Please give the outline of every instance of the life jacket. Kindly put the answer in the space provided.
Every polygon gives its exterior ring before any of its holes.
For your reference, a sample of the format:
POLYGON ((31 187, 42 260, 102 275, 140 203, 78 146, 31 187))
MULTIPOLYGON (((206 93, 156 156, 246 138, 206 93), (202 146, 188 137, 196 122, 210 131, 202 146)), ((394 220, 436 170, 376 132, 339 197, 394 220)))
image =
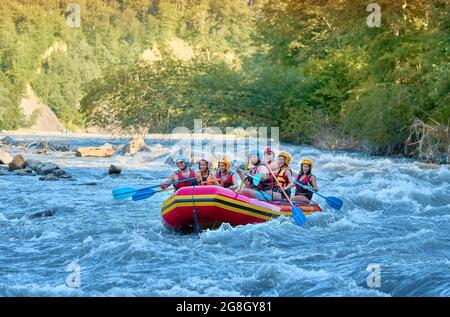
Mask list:
POLYGON ((216 175, 216 177, 221 186, 225 188, 228 188, 233 185, 233 172, 229 172, 225 180, 222 180, 222 171, 219 170, 216 175))
MULTIPOLYGON (((310 200, 312 197, 313 193, 303 188, 297 184, 295 184, 296 189, 295 190, 295 195, 303 195, 309 198, 310 200)), ((308 184, 312 186, 311 178, 315 175, 312 174, 308 174, 301 182, 300 179, 301 176, 299 174, 296 178, 296 182, 298 182, 303 185, 307 187, 308 185, 308 184)))
POLYGON ((282 188, 286 187, 289 183, 289 179, 287 175, 286 174, 287 170, 289 170, 293 171, 286 165, 281 168, 277 170, 278 171, 274 173, 278 182, 275 182, 275 186, 279 187, 278 183, 280 184, 282 188))
MULTIPOLYGON (((176 190, 177 190, 183 187, 192 186, 197 184, 196 180, 189 180, 187 181, 178 183, 173 185, 175 189, 176 190)), ((195 171, 191 170, 190 171, 189 177, 185 177, 181 172, 179 169, 176 173, 179 181, 187 178, 196 178, 195 171)))
MULTIPOLYGON (((202 183, 203 183, 207 181, 212 179, 212 175, 210 171, 211 170, 208 170, 208 174, 205 178, 203 175, 201 175, 201 172, 199 172, 201 176, 202 179, 202 183)), ((207 183, 201 185, 210 185, 214 182, 209 182, 207 183)))
MULTIPOLYGON (((274 184, 274 180, 272 174, 273 173, 269 173, 269 178, 264 181, 259 183, 258 186, 255 186, 252 181, 253 180, 250 180, 251 184, 251 188, 256 188, 257 190, 261 190, 265 191, 268 190, 272 190, 274 184)), ((266 164, 261 163, 256 166, 252 167, 250 171, 250 174, 255 175, 257 174, 257 170, 260 165, 265 166, 268 168, 266 164)))

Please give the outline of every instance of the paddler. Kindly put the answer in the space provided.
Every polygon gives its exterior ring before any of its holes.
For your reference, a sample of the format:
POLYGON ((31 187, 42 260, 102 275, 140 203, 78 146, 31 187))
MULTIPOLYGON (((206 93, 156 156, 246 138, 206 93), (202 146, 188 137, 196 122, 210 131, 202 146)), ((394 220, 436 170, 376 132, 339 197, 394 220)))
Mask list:
POLYGON ((277 169, 273 171, 278 182, 275 181, 273 190, 274 192, 273 196, 274 200, 288 199, 283 193, 283 189, 287 195, 290 196, 291 189, 294 185, 294 174, 291 168, 289 168, 289 164, 292 158, 290 154, 285 151, 281 151, 278 156, 277 163, 278 161, 277 169))
POLYGON ((185 179, 194 178, 194 180, 190 180, 183 182, 178 183, 173 185, 175 191, 183 187, 192 186, 197 184, 196 179, 195 181, 196 176, 195 171, 190 169, 189 165, 190 163, 188 157, 184 155, 177 156, 175 161, 177 166, 178 170, 174 172, 168 177, 166 181, 160 183, 160 187, 165 190, 169 186, 168 183, 176 182, 185 179))
POLYGON ((231 165, 226 158, 227 157, 223 157, 218 163, 218 170, 215 176, 219 183, 219 185, 225 188, 229 188, 231 190, 235 190, 239 184, 237 174, 230 170, 231 166, 231 165))
MULTIPOLYGON (((314 191, 318 191, 318 188, 316 178, 311 172, 313 167, 313 162, 309 159, 305 159, 301 162, 300 169, 298 175, 295 180, 296 181, 307 187, 310 186, 314 191)), ((295 191, 295 195, 292 200, 304 201, 305 202, 310 202, 313 196, 313 193, 296 184, 295 185, 296 189, 295 191)))
POLYGON ((272 148, 273 147, 267 146, 264 150, 264 161, 266 165, 270 166, 271 169, 274 170, 278 168, 277 162, 275 159, 275 154, 272 148))
POLYGON ((198 185, 219 185, 219 183, 214 175, 211 170, 211 163, 208 159, 204 158, 203 158, 199 160, 198 164, 199 170, 196 176, 197 180, 198 185))
POLYGON ((240 193, 248 196, 255 197, 258 199, 266 201, 272 201, 272 196, 273 178, 269 170, 266 165, 262 162, 263 156, 259 150, 254 150, 250 152, 249 159, 253 166, 249 172, 252 176, 261 175, 261 180, 257 186, 254 185, 252 177, 244 175, 245 178, 244 183, 246 187, 241 189, 240 193))

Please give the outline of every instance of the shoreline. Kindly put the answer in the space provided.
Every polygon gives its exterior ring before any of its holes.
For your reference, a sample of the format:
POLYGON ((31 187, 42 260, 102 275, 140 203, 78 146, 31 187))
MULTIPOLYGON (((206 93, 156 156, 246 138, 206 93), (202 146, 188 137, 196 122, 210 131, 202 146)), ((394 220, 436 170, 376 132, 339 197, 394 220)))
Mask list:
POLYGON ((135 138, 142 136, 146 139, 160 139, 164 140, 179 139, 185 139, 192 138, 196 140, 202 139, 215 140, 236 140, 249 138, 244 136, 229 134, 195 133, 177 133, 173 134, 163 133, 149 133, 144 135, 132 134, 114 134, 108 133, 76 132, 71 132, 67 133, 56 131, 41 131, 19 130, 7 131, 5 130, 0 132, 0 137, 9 136, 47 137, 76 138, 81 138, 85 139, 92 138, 119 139, 124 139, 135 138))
MULTIPOLYGON (((6 136, 15 137, 13 136, 34 137, 47 137, 83 139, 95 138, 102 139, 131 139, 141 136, 136 134, 117 134, 94 132, 72 132, 66 133, 58 131, 36 131, 25 129, 20 129, 18 130, 0 131, 0 139, 6 136)), ((229 134, 193 133, 188 134, 186 133, 171 134, 163 133, 149 133, 142 136, 146 139, 175 140, 186 140, 190 138, 194 140, 221 140, 225 141, 230 140, 245 140, 251 137, 229 134)), ((358 149, 351 150, 347 148, 341 148, 332 149, 311 145, 288 143, 297 146, 308 146, 316 148, 320 150, 329 151, 343 151, 351 153, 357 153, 374 157, 384 156, 390 158, 403 158, 417 161, 419 164, 425 168, 438 168, 442 166, 450 168, 450 164, 426 161, 416 157, 408 157, 404 155, 374 155, 358 149)))

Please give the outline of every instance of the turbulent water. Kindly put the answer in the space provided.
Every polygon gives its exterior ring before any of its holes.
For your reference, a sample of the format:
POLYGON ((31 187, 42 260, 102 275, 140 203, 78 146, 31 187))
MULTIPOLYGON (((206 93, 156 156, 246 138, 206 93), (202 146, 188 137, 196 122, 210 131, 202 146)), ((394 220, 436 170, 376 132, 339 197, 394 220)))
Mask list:
MULTIPOLYGON (((139 152, 135 157, 117 156, 110 158, 79 158, 70 153, 53 153, 46 156, 27 154, 26 157, 55 163, 75 177, 72 181, 39 182, 38 177, 7 175, 0 176, 0 296, 313 296, 450 296, 450 170, 446 167, 425 170, 412 160, 365 156, 358 154, 329 152, 297 146, 284 145, 293 155, 296 170, 300 158, 307 157, 314 159, 320 192, 341 198, 345 206, 339 211, 331 210, 324 199, 316 197, 325 212, 309 217, 304 227, 296 226, 290 218, 278 219, 262 224, 233 227, 225 224, 217 230, 205 231, 198 235, 180 235, 166 229, 161 223, 160 206, 171 193, 163 192, 140 202, 112 200, 111 190, 122 186, 143 187, 160 183, 175 167, 164 163, 164 158, 155 159, 139 152), (125 168, 120 176, 110 177, 106 172, 111 163, 125 168), (51 211, 50 217, 35 217, 41 211, 51 211)), ((72 146, 99 145, 105 142, 120 144, 127 140, 65 139, 72 146)), ((159 143, 171 151, 174 144, 167 141, 147 140, 148 145, 159 143)))

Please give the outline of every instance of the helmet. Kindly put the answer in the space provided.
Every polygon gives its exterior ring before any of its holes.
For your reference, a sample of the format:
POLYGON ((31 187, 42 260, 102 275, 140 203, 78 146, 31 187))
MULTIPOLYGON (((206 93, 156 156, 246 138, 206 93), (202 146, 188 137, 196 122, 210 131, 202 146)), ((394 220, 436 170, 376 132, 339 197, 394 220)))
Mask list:
POLYGON ((261 152, 257 149, 254 149, 250 151, 249 154, 250 155, 257 155, 260 160, 262 158, 262 156, 261 152))
POLYGON ((289 153, 285 151, 281 151, 278 156, 280 157, 280 156, 285 158, 285 161, 288 166, 289 164, 290 163, 292 158, 290 154, 289 153))
POLYGON ((312 160, 308 159, 304 159, 303 161, 302 159, 300 166, 303 166, 301 165, 306 164, 310 166, 310 170, 311 169, 313 168, 313 164, 312 160))
POLYGON ((230 169, 231 165, 226 158, 227 157, 222 157, 222 159, 217 162, 220 163, 224 163, 226 167, 227 172, 230 169))
POLYGON ((182 161, 184 161, 187 167, 189 167, 190 163, 190 162, 189 158, 185 155, 179 155, 177 156, 176 157, 175 162, 182 161))
POLYGON ((268 146, 264 149, 264 153, 273 152, 272 148, 269 146, 268 146))
POLYGON ((208 159, 204 158, 202 158, 198 161, 199 169, 200 167, 200 163, 201 161, 205 161, 207 164, 209 170, 211 167, 211 163, 208 159))

